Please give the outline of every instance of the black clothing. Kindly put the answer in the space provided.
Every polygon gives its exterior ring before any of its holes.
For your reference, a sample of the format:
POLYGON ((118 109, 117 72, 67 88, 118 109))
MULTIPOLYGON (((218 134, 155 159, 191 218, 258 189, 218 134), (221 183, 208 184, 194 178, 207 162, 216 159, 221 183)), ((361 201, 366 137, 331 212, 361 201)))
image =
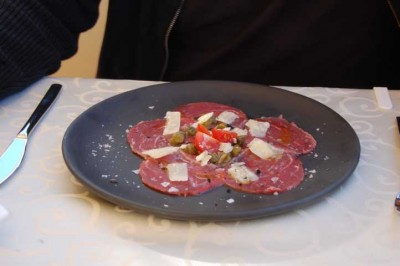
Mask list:
POLYGON ((65 59, 73 55, 77 49, 77 43, 79 34, 93 26, 97 19, 98 15, 98 5, 101 0, 58 0, 0 0, 0 98, 4 97, 21 89, 39 79, 56 71, 60 66, 61 60, 65 59))
MULTIPOLYGON (((110 0, 109 13, 99 66, 98 77, 105 78, 136 79, 149 80, 222 79, 247 81, 275 85, 308 85, 342 87, 400 86, 399 77, 393 77, 399 68, 395 63, 399 61, 399 39, 400 29, 396 29, 396 17, 391 12, 400 9, 400 0, 374 0, 364 1, 356 0, 358 7, 351 1, 340 0, 300 1, 254 1, 241 4, 237 1, 209 1, 209 8, 203 6, 204 21, 192 5, 203 4, 200 0, 110 0), (197 51, 206 44, 211 44, 217 51, 206 50, 206 55, 197 51), (188 32, 196 26, 205 25, 206 32, 188 32), (228 45, 221 50, 217 48, 224 39, 228 45), (369 35, 368 44, 362 45, 363 39, 369 35), (231 2, 237 6, 224 6, 231 2), (376 63, 376 67, 363 66, 376 63), (228 25, 223 31, 220 25, 228 25), (372 53, 367 56, 372 45, 372 53), (336 52, 337 47, 342 53, 336 52)), ((30 84, 36 80, 57 70, 62 60, 71 56, 76 52, 79 33, 92 27, 97 19, 99 0, 0 0, 0 98, 30 84)))
POLYGON ((244 81, 277 85, 349 87, 366 87, 392 85, 400 86, 400 33, 385 1, 345 0, 307 1, 279 0, 254 0, 250 1, 236 0, 208 0, 192 1, 188 0, 185 4, 170 38, 170 59, 165 80, 220 79, 244 81))

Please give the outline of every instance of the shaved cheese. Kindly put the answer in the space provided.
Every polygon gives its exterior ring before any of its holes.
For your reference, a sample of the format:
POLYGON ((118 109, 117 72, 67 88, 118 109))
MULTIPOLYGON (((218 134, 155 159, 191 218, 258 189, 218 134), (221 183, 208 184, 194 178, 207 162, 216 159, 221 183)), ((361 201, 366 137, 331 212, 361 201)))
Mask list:
POLYGON ((168 175, 169 179, 172 181, 187 181, 188 179, 188 171, 187 164, 185 163, 172 163, 167 165, 168 175))
POLYGON ((261 138, 265 137, 265 135, 270 126, 271 125, 267 122, 262 122, 255 120, 251 119, 247 121, 245 125, 249 128, 250 133, 252 136, 261 138))
POLYGON ((224 111, 218 115, 216 119, 218 121, 222 122, 226 124, 230 124, 234 122, 234 120, 240 117, 236 114, 232 112, 226 111, 224 111))
POLYGON ((180 191, 178 189, 174 187, 170 187, 168 190, 169 193, 173 193, 178 192, 180 191))
POLYGON ((219 147, 219 151, 221 151, 225 153, 229 153, 233 150, 233 146, 229 143, 221 143, 219 147))
POLYGON ((235 163, 231 165, 231 166, 228 170, 228 174, 238 182, 244 184, 248 184, 253 181, 257 181, 259 178, 257 175, 244 165, 244 163, 235 163))
POLYGON ((168 182, 163 182, 160 184, 164 187, 168 187, 170 183, 168 182))
POLYGON ((246 136, 248 132, 246 129, 234 128, 230 131, 237 133, 239 137, 240 136, 246 136))
POLYGON ((281 155, 283 151, 264 141, 260 139, 256 138, 254 138, 248 145, 248 147, 252 153, 256 155, 262 159, 267 159, 271 157, 275 157, 281 155))
POLYGON ((200 124, 204 123, 210 119, 214 114, 213 112, 209 112, 211 113, 207 113, 201 116, 197 119, 198 123, 200 123, 200 124))
POLYGON ((163 133, 163 135, 167 135, 175 133, 179 131, 180 129, 181 112, 167 112, 165 117, 166 119, 166 124, 163 133))
POLYGON ((155 159, 157 159, 165 156, 175 152, 179 150, 179 147, 176 147, 169 146, 165 147, 159 148, 147 150, 142 152, 142 153, 151 157, 155 159))
POLYGON ((212 157, 213 156, 209 155, 207 151, 203 151, 202 153, 197 156, 196 157, 196 161, 200 161, 201 162, 201 166, 203 166, 207 164, 208 162, 212 157))

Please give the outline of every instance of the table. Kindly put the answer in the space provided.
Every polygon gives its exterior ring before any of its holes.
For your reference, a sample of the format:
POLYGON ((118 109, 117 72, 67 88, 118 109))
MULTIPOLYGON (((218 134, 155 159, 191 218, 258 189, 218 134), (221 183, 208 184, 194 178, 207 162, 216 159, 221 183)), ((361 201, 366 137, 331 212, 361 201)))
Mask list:
POLYGON ((10 211, 10 217, 0 223, 0 265, 266 265, 398 265, 400 260, 400 216, 393 207, 394 197, 400 190, 400 136, 394 118, 400 115, 400 91, 389 91, 394 107, 390 110, 378 109, 372 90, 281 87, 288 90, 316 99, 342 115, 352 126, 359 136, 362 148, 360 161, 353 175, 337 190, 316 204, 285 214, 256 220, 224 223, 184 221, 177 221, 160 218, 152 214, 141 214, 118 207, 95 196, 79 183, 68 170, 62 158, 61 145, 66 128, 79 114, 97 102, 122 92, 156 83, 144 81, 86 79, 75 78, 52 78, 48 77, 37 82, 22 92, 0 101, 0 153, 3 152, 30 115, 51 83, 63 84, 63 89, 57 100, 32 134, 22 166, 9 180, 0 186, 0 203, 10 211))

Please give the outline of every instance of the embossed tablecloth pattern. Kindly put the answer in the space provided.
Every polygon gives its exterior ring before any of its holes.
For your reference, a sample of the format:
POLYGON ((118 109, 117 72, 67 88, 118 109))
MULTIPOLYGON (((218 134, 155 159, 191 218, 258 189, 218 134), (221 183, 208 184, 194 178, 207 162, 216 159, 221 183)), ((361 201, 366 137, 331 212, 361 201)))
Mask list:
POLYGON ((361 141, 361 156, 359 164, 351 178, 339 189, 318 203, 306 208, 282 215, 250 221, 231 223, 213 223, 183 222, 161 219, 152 215, 145 215, 122 209, 96 197, 79 184, 68 170, 62 158, 61 149, 62 138, 68 125, 82 112, 97 102, 124 91, 155 84, 151 82, 47 78, 38 82, 23 92, 0 101, 0 154, 4 151, 36 106, 50 84, 57 81, 65 86, 57 101, 32 134, 23 165, 11 179, 0 187, 0 203, 10 211, 10 218, 0 223, 0 265, 208 265, 212 264, 231 265, 272 264, 280 265, 398 265, 400 261, 400 216, 393 208, 394 197, 400 190, 400 139, 395 122, 395 115, 400 116, 400 91, 391 91, 391 97, 394 104, 393 110, 385 111, 377 108, 372 90, 346 90, 323 88, 283 88, 313 98, 330 107, 344 117, 356 131, 361 141))

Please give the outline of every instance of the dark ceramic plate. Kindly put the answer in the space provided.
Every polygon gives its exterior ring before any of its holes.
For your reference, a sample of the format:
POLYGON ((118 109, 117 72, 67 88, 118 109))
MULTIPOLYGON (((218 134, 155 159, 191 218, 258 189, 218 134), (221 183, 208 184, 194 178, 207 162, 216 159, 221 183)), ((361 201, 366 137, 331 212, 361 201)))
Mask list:
POLYGON ((217 221, 250 219, 277 214, 299 208, 318 201, 325 195, 341 185, 351 174, 358 163, 360 152, 360 146, 358 138, 351 126, 339 115, 327 107, 309 98, 280 89, 259 85, 244 83, 217 81, 190 81, 164 84, 146 87, 120 94, 98 103, 80 115, 69 127, 63 139, 63 155, 68 168, 86 187, 99 196, 120 206, 134 209, 141 212, 150 213, 166 218, 217 221), (244 111, 249 117, 272 116, 282 115, 313 135, 319 144, 314 153, 300 157, 306 170, 305 181, 295 189, 279 195, 254 195, 239 192, 222 187, 199 196, 187 197, 178 197, 161 194, 148 188, 141 183, 139 176, 134 173, 142 160, 131 152, 126 141, 125 135, 128 128, 140 121, 164 117, 165 113, 181 104, 201 101, 211 101, 234 106, 244 111))

